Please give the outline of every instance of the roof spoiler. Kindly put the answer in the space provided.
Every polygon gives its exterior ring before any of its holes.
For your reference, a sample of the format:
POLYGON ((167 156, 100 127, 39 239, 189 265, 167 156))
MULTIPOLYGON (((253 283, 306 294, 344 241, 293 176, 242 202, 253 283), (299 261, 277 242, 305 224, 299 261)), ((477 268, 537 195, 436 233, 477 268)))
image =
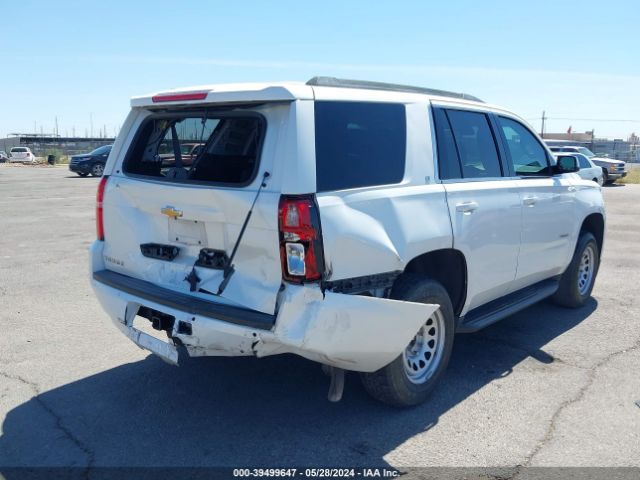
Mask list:
POLYGON ((324 76, 316 76, 307 81, 305 85, 315 86, 362 89, 378 90, 404 92, 424 94, 462 99, 484 103, 483 101, 469 94, 422 87, 404 85, 379 82, 337 78, 324 76))

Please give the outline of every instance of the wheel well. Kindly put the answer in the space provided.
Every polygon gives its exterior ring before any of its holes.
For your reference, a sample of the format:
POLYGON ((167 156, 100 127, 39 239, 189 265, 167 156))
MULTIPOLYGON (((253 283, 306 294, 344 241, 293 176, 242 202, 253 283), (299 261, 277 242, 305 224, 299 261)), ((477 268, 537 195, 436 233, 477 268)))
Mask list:
POLYGON ((587 231, 593 234, 596 239, 600 253, 602 251, 604 236, 604 219, 602 214, 594 213, 587 216, 583 222, 580 231, 587 231))
POLYGON ((455 315, 459 315, 462 310, 466 299, 467 285, 467 269, 465 257, 460 251, 453 249, 443 249, 426 253, 412 259, 405 268, 405 272, 424 274, 441 283, 448 293, 454 308, 455 315))

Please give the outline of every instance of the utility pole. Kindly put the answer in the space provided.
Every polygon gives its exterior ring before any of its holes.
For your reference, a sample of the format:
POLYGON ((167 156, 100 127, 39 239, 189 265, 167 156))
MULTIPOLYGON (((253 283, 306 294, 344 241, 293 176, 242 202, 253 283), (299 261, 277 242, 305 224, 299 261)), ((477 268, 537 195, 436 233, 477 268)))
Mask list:
POLYGON ((541 120, 541 138, 544 138, 545 126, 545 121, 546 119, 545 112, 543 109, 541 120))
POLYGON ((92 112, 90 112, 90 136, 93 137, 93 125, 92 112))
POLYGON ((56 115, 55 120, 55 135, 56 137, 59 136, 58 133, 58 119, 56 115))

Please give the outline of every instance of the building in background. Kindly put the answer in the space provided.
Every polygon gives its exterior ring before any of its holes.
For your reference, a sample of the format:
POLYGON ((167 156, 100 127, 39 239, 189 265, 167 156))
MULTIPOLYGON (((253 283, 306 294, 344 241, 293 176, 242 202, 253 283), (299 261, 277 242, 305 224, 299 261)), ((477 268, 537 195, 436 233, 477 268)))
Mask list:
POLYGON ((9 152, 12 147, 22 146, 30 148, 36 157, 42 157, 56 152, 60 155, 66 156, 89 152, 100 146, 104 145, 113 144, 115 138, 103 138, 95 137, 91 138, 79 137, 63 137, 52 134, 12 133, 6 138, 0 138, 0 149, 9 152))
POLYGON ((576 132, 552 133, 545 133, 544 138, 545 142, 550 145, 568 145, 572 144, 584 146, 588 148, 599 156, 605 156, 628 162, 640 162, 640 137, 634 133, 629 136, 627 140, 619 139, 596 138, 593 130, 582 133, 576 132))

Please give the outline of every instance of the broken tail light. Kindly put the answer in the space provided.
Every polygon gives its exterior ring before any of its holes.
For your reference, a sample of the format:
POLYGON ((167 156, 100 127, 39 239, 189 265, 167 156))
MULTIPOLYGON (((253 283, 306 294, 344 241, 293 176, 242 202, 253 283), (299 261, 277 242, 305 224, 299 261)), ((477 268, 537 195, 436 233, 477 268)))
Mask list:
POLYGON ((101 178, 100 182, 98 186, 96 197, 96 231, 98 240, 104 241, 105 237, 103 215, 103 204, 104 194, 106 186, 108 180, 108 176, 104 174, 101 178))
POLYGON ((324 259, 319 214, 313 196, 305 195, 301 196, 281 196, 279 206, 279 222, 280 248, 283 276, 285 280, 296 283, 313 282, 321 279, 324 268, 324 259))

